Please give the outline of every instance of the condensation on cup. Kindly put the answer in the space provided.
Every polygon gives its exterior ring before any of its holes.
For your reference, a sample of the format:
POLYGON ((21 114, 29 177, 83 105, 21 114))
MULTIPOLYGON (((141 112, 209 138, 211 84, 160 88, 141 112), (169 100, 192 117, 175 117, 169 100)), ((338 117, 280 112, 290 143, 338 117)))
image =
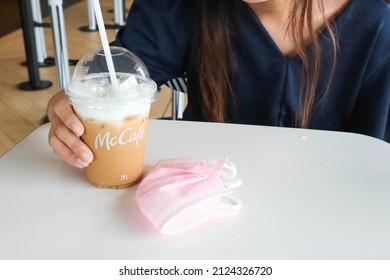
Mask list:
POLYGON ((102 188, 127 188, 137 183, 141 178, 143 173, 149 113, 151 104, 157 97, 158 93, 156 83, 150 77, 147 69, 143 62, 136 55, 121 47, 110 47, 116 77, 118 85, 114 87, 111 81, 103 49, 95 49, 85 55, 76 66, 71 81, 65 89, 65 95, 85 127, 85 133, 80 137, 94 153, 94 161, 85 169, 88 181, 94 186, 102 188))

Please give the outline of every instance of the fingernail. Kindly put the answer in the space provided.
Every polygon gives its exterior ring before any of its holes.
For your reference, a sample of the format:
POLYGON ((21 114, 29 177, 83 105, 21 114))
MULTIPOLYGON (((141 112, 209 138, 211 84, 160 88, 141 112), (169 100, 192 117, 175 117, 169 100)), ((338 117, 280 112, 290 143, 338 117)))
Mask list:
POLYGON ((92 156, 88 153, 84 152, 81 153, 81 158, 84 162, 89 164, 92 160, 92 156))
POLYGON ((81 161, 83 160, 77 159, 75 165, 74 166, 78 168, 83 169, 85 166, 85 162, 81 161))
POLYGON ((81 136, 83 132, 83 128, 77 125, 73 125, 72 128, 73 132, 78 136, 81 136))

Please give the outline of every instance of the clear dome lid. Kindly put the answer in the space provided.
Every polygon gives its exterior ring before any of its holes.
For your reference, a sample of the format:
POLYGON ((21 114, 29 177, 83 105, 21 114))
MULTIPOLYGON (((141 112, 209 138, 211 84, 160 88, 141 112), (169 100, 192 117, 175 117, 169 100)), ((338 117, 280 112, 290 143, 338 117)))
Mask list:
POLYGON ((100 100, 105 102, 109 102, 114 99, 118 99, 141 98, 150 98, 150 102, 154 101, 158 97, 157 84, 151 79, 147 68, 141 59, 133 53, 126 49, 121 47, 110 47, 111 54, 118 86, 113 85, 110 77, 105 54, 102 48, 95 49, 89 52, 80 59, 75 68, 70 82, 66 88, 66 98, 73 104, 75 98, 80 99, 91 99, 100 100))

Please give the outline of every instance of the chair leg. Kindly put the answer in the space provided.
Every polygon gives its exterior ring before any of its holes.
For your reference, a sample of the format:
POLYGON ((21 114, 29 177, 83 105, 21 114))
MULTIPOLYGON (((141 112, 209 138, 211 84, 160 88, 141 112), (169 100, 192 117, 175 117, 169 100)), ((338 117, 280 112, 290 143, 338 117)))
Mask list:
POLYGON ((184 106, 184 93, 176 90, 172 90, 172 119, 174 120, 181 119, 183 118, 184 106))
POLYGON ((178 92, 177 97, 177 118, 179 119, 183 119, 184 105, 184 93, 182 92, 178 92))
POLYGON ((177 119, 177 112, 178 106, 177 101, 178 101, 177 99, 178 91, 174 90, 172 90, 172 119, 175 120, 177 119))

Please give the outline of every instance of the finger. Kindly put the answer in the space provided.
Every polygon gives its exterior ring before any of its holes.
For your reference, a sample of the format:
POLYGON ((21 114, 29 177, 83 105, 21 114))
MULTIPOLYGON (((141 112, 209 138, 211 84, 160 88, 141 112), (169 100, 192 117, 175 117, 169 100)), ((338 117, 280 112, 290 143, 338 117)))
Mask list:
POLYGON ((66 101, 64 97, 61 97, 53 106, 54 113, 58 116, 63 123, 78 136, 81 136, 84 132, 84 127, 83 125, 77 116, 74 112, 72 106, 66 101))
POLYGON ((49 137, 49 143, 52 148, 53 148, 53 152, 59 157, 65 161, 66 163, 70 165, 81 169, 87 166, 87 164, 81 160, 79 158, 74 152, 57 137, 53 136, 49 137))
POLYGON ((87 145, 82 141, 58 119, 54 119, 52 122, 52 126, 49 135, 49 145, 53 148, 54 152, 58 155, 65 161, 75 166, 80 167, 80 165, 84 167, 88 166, 93 159, 93 155, 87 145))
POLYGON ((85 166, 89 165, 92 161, 93 159, 93 155, 91 151, 88 147, 81 139, 65 126, 61 125, 57 127, 57 129, 56 134, 59 140, 63 142, 78 158, 79 162, 82 162, 84 166, 85 166))

